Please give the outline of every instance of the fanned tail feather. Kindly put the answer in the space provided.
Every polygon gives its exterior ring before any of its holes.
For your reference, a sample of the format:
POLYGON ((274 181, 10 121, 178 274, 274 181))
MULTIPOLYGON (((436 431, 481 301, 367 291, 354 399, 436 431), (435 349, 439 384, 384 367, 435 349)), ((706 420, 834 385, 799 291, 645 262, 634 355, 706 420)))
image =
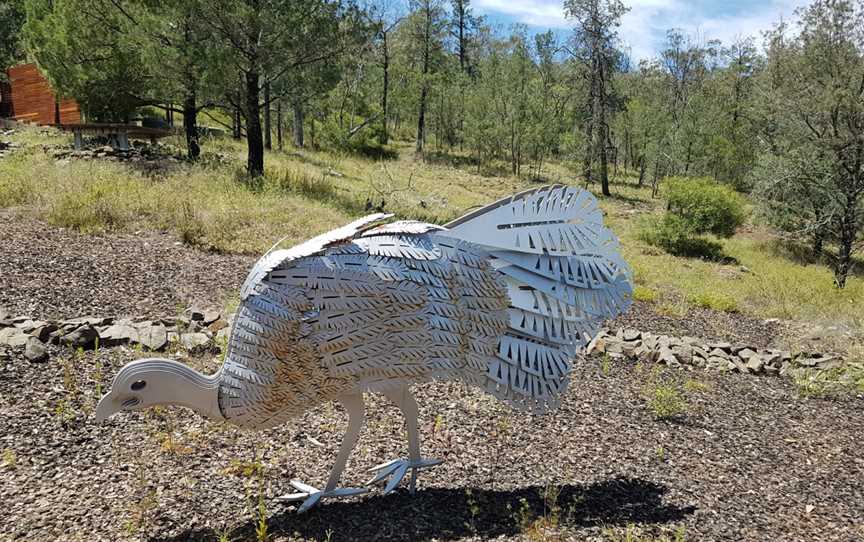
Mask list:
POLYGON ((500 339, 498 354, 487 365, 487 391, 515 406, 540 411, 555 406, 568 383, 573 358, 597 333, 603 321, 621 313, 630 305, 632 296, 631 271, 620 255, 617 237, 602 224, 602 213, 593 194, 579 188, 556 185, 528 191, 506 198, 445 225, 448 231, 440 233, 481 246, 488 254, 493 267, 501 274, 511 300, 509 329, 500 339))

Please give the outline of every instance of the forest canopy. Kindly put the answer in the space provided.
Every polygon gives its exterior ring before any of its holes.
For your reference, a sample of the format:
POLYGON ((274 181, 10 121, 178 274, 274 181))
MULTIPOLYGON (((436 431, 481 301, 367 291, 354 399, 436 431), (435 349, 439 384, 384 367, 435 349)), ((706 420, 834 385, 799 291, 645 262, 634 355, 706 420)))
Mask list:
POLYGON ((247 173, 251 179, 265 174, 265 149, 284 146, 290 133, 291 144, 385 157, 392 140, 410 141, 419 156, 455 155, 480 171, 505 169, 509 174, 543 180, 545 164, 553 161, 567 165, 577 182, 596 183, 603 194, 610 195, 610 176, 627 173, 655 192, 667 178, 704 178, 753 195, 761 218, 787 237, 809 245, 815 255, 829 259, 838 286, 844 286, 864 230, 864 0, 818 0, 796 11, 795 17, 729 43, 704 39, 672 27, 654 57, 634 59, 622 42, 618 27, 629 6, 621 0, 565 0, 561 8, 571 24, 570 32, 545 31, 518 25, 502 29, 479 16, 469 0, 382 0, 361 4, 340 0, 91 0, 11 0, 0 5, 0 63, 34 59, 61 93, 76 98, 91 121, 125 121, 149 112, 182 115, 190 160, 201 153, 198 122, 202 114, 248 142, 247 173))

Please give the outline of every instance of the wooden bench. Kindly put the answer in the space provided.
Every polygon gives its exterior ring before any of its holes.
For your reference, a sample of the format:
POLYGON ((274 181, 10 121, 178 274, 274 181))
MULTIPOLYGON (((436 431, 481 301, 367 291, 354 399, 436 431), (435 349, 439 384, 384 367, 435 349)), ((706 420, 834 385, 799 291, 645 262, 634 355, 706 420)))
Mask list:
POLYGON ((154 145, 158 139, 174 135, 175 131, 166 129, 142 127, 134 125, 102 123, 91 123, 87 124, 66 124, 54 125, 58 129, 74 133, 74 150, 81 150, 83 146, 83 135, 108 137, 110 145, 114 148, 120 150, 130 150, 129 138, 140 139, 147 139, 154 145))

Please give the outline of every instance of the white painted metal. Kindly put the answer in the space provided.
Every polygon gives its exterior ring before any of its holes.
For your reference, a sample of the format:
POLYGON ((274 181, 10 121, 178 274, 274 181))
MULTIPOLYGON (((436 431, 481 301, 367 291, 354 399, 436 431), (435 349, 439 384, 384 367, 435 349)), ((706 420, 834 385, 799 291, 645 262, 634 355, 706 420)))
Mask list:
MULTIPOLYGON (((556 186, 521 193, 470 214, 443 227, 413 221, 379 225, 388 215, 372 215, 287 250, 271 250, 253 268, 243 287, 224 366, 208 382, 218 382, 218 389, 197 397, 201 404, 182 403, 207 414, 215 399, 219 416, 243 427, 262 428, 277 425, 324 401, 340 401, 349 412, 349 426, 324 490, 296 481, 291 484, 300 491, 285 498, 304 501, 302 511, 323 499, 357 494, 359 490, 336 487, 363 422, 363 392, 381 392, 404 412, 409 441, 409 457, 376 466, 371 484, 388 479, 384 492, 392 491, 411 469, 411 491, 416 487, 416 472, 439 462, 420 458, 416 403, 408 387, 431 379, 458 379, 483 389, 514 407, 541 413, 557 405, 567 386, 574 356, 596 333, 602 321, 627 309, 631 296, 630 270, 619 255, 616 237, 602 225, 602 215, 592 194, 577 188, 556 186)), ((130 397, 124 390, 115 398, 122 403, 130 397)), ((111 415, 110 401, 100 415, 111 415)))

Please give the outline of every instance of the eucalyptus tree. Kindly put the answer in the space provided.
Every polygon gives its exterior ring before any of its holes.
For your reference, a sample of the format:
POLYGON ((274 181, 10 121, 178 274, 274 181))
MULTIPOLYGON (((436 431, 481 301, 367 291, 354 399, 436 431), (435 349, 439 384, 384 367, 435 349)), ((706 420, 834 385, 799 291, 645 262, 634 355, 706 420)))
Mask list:
MULTIPOLYGON (((240 73, 244 84, 241 108, 245 120, 247 144, 247 173, 254 178, 264 173, 264 144, 261 121, 262 107, 269 107, 269 101, 262 102, 262 91, 266 83, 278 87, 299 70, 334 59, 356 44, 355 35, 360 25, 360 11, 355 5, 338 0, 309 0, 302 2, 287 0, 212 0, 200 3, 200 16, 212 31, 212 35, 234 69, 240 73)), ((271 93, 270 100, 281 98, 277 93, 271 93)))
POLYGON ((228 66, 222 51, 212 43, 212 32, 199 17, 200 7, 195 1, 185 0, 95 0, 91 4, 98 8, 97 12, 109 15, 113 12, 119 13, 121 25, 117 28, 140 52, 152 83, 138 93, 142 103, 157 105, 170 111, 182 113, 188 158, 195 159, 200 155, 198 116, 201 111, 222 102, 226 79, 230 79, 228 66), (179 109, 172 104, 182 104, 179 109))
POLYGON ((591 182, 593 178, 595 157, 598 162, 597 168, 603 195, 609 195, 607 143, 609 139, 609 118, 613 100, 612 80, 620 59, 620 54, 616 47, 618 38, 617 32, 622 17, 628 10, 620 0, 564 0, 565 15, 574 22, 571 55, 584 66, 589 89, 584 108, 584 131, 586 140, 583 165, 586 182, 591 182))
POLYGON ((21 36, 21 29, 25 20, 25 13, 23 0, 7 0, 0 3, 0 82, 5 78, 5 68, 20 60, 24 57, 21 36))
POLYGON ((845 286, 853 264, 853 254, 862 247, 861 239, 864 228, 864 0, 819 0, 797 12, 799 32, 789 37, 786 25, 779 25, 768 36, 768 61, 762 91, 766 98, 766 110, 770 115, 766 127, 764 152, 756 191, 765 213, 774 224, 791 234, 811 236, 815 250, 822 250, 831 262, 835 283, 840 288, 845 286), (824 241, 829 241, 837 250, 829 250, 824 241))
POLYGON ((125 17, 115 10, 105 10, 104 5, 86 0, 25 0, 26 22, 23 28, 23 35, 26 47, 59 94, 75 98, 90 119, 109 121, 127 121, 141 103, 140 94, 148 91, 148 85, 152 84, 142 52, 128 33, 123 32, 125 17))
POLYGON ((442 0, 411 0, 411 14, 406 20, 410 42, 407 51, 410 56, 409 63, 414 66, 416 84, 418 88, 417 114, 416 151, 419 153, 423 152, 426 139, 426 120, 430 90, 435 76, 444 62, 444 42, 447 24, 446 13, 442 0))

